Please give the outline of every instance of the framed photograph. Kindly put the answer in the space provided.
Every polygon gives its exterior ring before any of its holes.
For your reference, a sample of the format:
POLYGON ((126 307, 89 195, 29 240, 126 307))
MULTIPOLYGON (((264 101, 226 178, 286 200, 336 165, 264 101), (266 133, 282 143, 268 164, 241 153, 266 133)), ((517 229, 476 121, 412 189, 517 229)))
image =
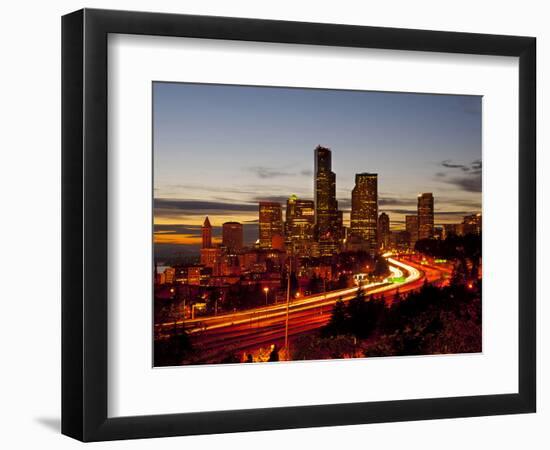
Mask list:
POLYGON ((536 412, 535 304, 536 38, 309 23, 84 9, 62 17, 62 174, 63 178, 62 257, 62 433, 83 441, 93 441, 536 412))

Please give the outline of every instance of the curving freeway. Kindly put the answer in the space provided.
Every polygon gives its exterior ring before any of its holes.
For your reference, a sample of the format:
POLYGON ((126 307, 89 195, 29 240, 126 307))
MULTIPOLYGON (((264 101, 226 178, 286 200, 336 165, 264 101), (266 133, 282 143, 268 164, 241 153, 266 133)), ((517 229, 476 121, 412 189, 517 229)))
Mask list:
MULTIPOLYGON (((203 317, 185 321, 185 326, 192 339, 194 346, 199 349, 205 363, 230 349, 235 353, 253 350, 266 345, 275 344, 281 346, 284 342, 285 326, 287 307, 285 303, 215 316, 203 317)), ((355 297, 358 287, 344 289, 318 294, 293 300, 288 304, 289 332, 290 337, 312 331, 325 325, 329 320, 333 305, 340 299, 345 302, 355 297)), ((382 282, 365 284, 362 287, 367 295, 376 294, 383 294, 387 302, 391 303, 397 290, 402 293, 418 289, 423 285, 425 278, 429 282, 442 282, 448 275, 447 270, 440 267, 424 265, 405 259, 398 259, 387 257, 392 277, 401 278, 399 283, 392 283, 387 279, 382 282)), ((174 322, 156 325, 158 327, 173 328, 174 322)))

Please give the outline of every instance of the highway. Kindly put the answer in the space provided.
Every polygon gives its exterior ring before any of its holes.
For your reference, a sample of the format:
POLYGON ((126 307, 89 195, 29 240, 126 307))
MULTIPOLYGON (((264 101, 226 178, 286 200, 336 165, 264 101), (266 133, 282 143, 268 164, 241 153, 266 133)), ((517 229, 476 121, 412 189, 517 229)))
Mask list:
MULTIPOLYGON (((205 363, 230 350, 236 353, 251 351, 260 347, 275 344, 282 348, 284 344, 285 324, 287 308, 286 302, 279 304, 216 316, 202 317, 185 321, 185 327, 191 337, 193 344, 200 351, 205 363)), ((320 328, 329 321, 332 309, 337 300, 341 299, 345 302, 355 297, 358 287, 354 287, 291 300, 288 306, 289 324, 289 338, 320 328)), ((435 283, 442 282, 449 275, 448 269, 432 265, 422 264, 406 259, 399 260, 389 257, 387 259, 392 273, 391 277, 405 277, 400 283, 391 283, 386 280, 378 283, 364 284, 362 287, 367 295, 383 294, 387 303, 391 303, 397 290, 402 293, 418 289, 423 285, 425 279, 435 283)), ((174 321, 156 326, 169 329, 174 327, 174 321)), ((180 320, 179 325, 184 325, 180 320)))

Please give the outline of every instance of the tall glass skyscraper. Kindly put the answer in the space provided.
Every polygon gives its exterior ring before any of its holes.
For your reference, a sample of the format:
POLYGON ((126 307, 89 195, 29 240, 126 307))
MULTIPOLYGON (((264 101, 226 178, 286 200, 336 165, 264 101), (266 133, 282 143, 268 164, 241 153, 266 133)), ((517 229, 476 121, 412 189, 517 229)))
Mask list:
POLYGON ((311 200, 303 200, 294 195, 287 200, 285 229, 287 246, 287 250, 292 254, 296 256, 313 256, 314 225, 315 215, 314 202, 311 200))
POLYGON ((378 249, 378 203, 377 180, 377 174, 371 173, 362 173, 356 174, 355 181, 355 186, 352 191, 352 204, 350 228, 350 232, 353 238, 359 241, 361 247, 365 250, 372 254, 376 253, 378 249))
POLYGON ((383 212, 379 215, 378 222, 378 232, 379 248, 386 250, 390 247, 390 220, 389 215, 383 212))
POLYGON ((282 211, 281 203, 276 202, 259 202, 259 240, 260 248, 268 249, 273 248, 273 238, 279 240, 283 238, 284 234, 283 230, 282 211))
POLYGON ((423 193, 418 196, 418 207, 417 211, 418 217, 418 239, 431 239, 434 235, 434 199, 432 193, 423 193))
POLYGON ((336 199, 336 175, 332 171, 331 154, 331 150, 322 146, 318 146, 314 151, 315 155, 315 171, 314 175, 315 179, 314 184, 315 222, 317 235, 319 243, 319 251, 322 256, 335 254, 339 249, 342 236, 342 228, 340 216, 338 210, 338 202, 336 199))

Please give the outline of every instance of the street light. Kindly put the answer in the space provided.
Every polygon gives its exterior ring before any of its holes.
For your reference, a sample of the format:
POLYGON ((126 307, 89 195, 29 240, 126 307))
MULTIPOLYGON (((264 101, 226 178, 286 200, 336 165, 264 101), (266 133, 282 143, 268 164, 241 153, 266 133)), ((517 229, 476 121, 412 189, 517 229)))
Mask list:
POLYGON ((268 304, 268 295, 269 289, 268 287, 264 287, 263 290, 265 294, 266 302, 266 307, 268 304))
POLYGON ((290 359, 289 354, 290 356, 288 339, 289 325, 289 314, 290 296, 291 280, 290 280, 292 272, 292 256, 289 259, 287 278, 287 292, 286 307, 285 330, 285 349, 288 359, 290 359))

